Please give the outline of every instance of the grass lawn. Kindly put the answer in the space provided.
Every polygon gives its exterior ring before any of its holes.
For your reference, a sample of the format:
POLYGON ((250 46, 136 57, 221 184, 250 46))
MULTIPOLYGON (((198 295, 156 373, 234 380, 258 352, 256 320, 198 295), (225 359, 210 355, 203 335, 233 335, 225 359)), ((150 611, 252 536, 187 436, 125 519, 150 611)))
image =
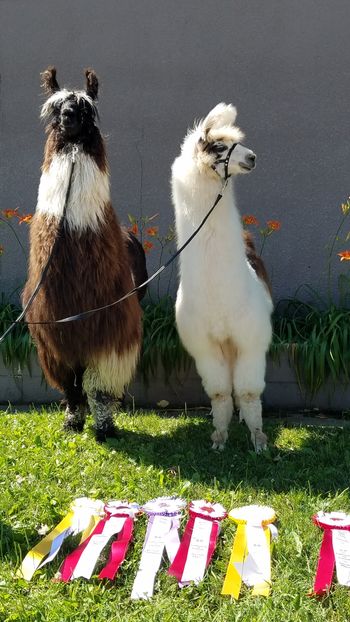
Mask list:
POLYGON ((90 426, 83 434, 69 435, 62 432, 63 413, 52 409, 16 414, 0 413, 0 621, 41 622, 157 621, 162 622, 210 621, 214 622, 235 621, 264 622, 311 621, 344 622, 350 620, 350 594, 348 588, 335 585, 330 595, 321 602, 308 598, 307 593, 312 586, 322 534, 311 522, 311 515, 318 510, 350 510, 349 490, 350 446, 350 430, 338 428, 285 428, 274 422, 265 427, 272 447, 263 455, 257 456, 250 450, 247 428, 233 423, 226 449, 221 453, 210 450, 211 421, 200 413, 195 416, 166 417, 152 412, 118 415, 121 438, 104 445, 96 444, 90 426), (220 595, 235 531, 234 524, 225 520, 213 561, 200 585, 179 590, 175 580, 162 570, 157 575, 154 598, 148 602, 130 602, 130 593, 140 557, 146 523, 145 516, 136 522, 134 541, 114 583, 109 585, 94 578, 90 581, 78 580, 66 585, 51 582, 64 555, 36 573, 30 583, 15 578, 15 572, 25 554, 40 538, 38 531, 43 524, 51 528, 65 515, 72 500, 84 495, 105 500, 113 498, 141 502, 166 494, 177 494, 189 500, 200 498, 221 502, 229 510, 236 506, 255 503, 272 505, 278 515, 279 537, 274 549, 272 567, 272 590, 269 598, 255 597, 243 586, 239 602, 220 595))

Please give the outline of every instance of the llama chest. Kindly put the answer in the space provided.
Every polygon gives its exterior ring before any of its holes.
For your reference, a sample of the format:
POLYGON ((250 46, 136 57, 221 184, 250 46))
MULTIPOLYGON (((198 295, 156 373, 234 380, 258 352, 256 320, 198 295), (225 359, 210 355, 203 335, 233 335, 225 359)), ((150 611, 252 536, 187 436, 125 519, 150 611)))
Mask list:
POLYGON ((66 219, 71 230, 81 232, 90 230, 97 232, 104 219, 104 212, 106 204, 110 201, 109 181, 107 173, 100 170, 95 161, 88 155, 84 153, 78 153, 75 161, 70 190, 67 196, 72 163, 71 157, 66 154, 55 154, 48 169, 43 172, 40 181, 36 211, 40 214, 61 218, 67 198, 67 206, 66 219))
POLYGON ((248 263, 240 239, 236 240, 235 235, 230 236, 228 229, 217 237, 208 230, 203 236, 198 235, 191 247, 185 250, 181 259, 181 272, 180 287, 177 305, 178 323, 186 325, 189 333, 208 334, 214 339, 222 342, 238 333, 245 334, 249 333, 254 334, 260 330, 260 323, 269 324, 269 317, 271 310, 271 301, 264 286, 248 263))

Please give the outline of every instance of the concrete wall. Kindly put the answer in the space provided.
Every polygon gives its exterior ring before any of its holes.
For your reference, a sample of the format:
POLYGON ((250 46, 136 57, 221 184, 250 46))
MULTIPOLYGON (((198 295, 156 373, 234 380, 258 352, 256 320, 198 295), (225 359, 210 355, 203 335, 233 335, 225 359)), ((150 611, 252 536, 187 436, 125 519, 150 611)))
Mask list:
MULTIPOLYGON (((124 220, 127 213, 158 214, 163 232, 174 219, 169 194, 169 171, 187 127, 219 101, 234 102, 238 108, 238 122, 247 134, 246 144, 258 153, 258 167, 255 173, 238 181, 237 190, 241 213, 254 213, 262 222, 271 217, 282 221, 282 230, 267 244, 265 257, 272 276, 275 299, 292 294, 300 284, 308 282, 325 291, 325 246, 338 221, 340 203, 349 195, 349 113, 350 49, 349 42, 350 4, 347 0, 112 0, 0 0, 1 107, 0 112, 0 209, 19 207, 22 212, 34 211, 45 132, 38 119, 40 102, 39 72, 49 64, 56 64, 60 83, 70 86, 82 85, 82 68, 93 65, 101 79, 100 113, 102 130, 107 135, 114 205, 124 220)), ((10 232, 0 227, 0 241, 6 248, 0 262, 1 291, 10 291, 22 285, 25 275, 25 262, 10 232)), ((23 225, 17 229, 26 244, 27 231, 23 225)), ((158 263, 156 252, 150 259, 150 269, 158 263)))
MULTIPOLYGON (((299 386, 294 370, 290 366, 287 355, 282 355, 279 361, 273 361, 269 358, 267 362, 266 387, 263 397, 264 412, 278 409, 291 410, 319 409, 325 411, 350 412, 350 386, 345 388, 339 383, 336 387, 331 381, 327 382, 317 394, 313 396, 299 386)), ((164 375, 161 368, 153 379, 146 385, 138 373, 126 392, 126 401, 129 407, 148 407, 155 408, 162 401, 168 402, 170 408, 210 406, 209 400, 203 389, 201 381, 193 364, 186 371, 172 374, 168 382, 164 382, 164 375)), ((62 398, 61 394, 47 386, 43 379, 41 370, 34 355, 31 361, 30 373, 27 369, 17 369, 14 373, 0 362, 0 405, 8 403, 17 404, 59 402, 62 398)))

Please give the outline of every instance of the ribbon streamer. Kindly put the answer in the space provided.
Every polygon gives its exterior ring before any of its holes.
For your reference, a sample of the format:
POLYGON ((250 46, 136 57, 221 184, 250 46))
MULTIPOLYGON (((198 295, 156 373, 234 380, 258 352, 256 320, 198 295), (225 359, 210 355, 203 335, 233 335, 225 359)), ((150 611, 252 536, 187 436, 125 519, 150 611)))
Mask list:
POLYGON ((75 500, 71 505, 70 510, 60 523, 32 549, 28 552, 16 574, 29 582, 36 571, 53 560, 57 555, 64 541, 68 536, 77 534, 83 531, 81 541, 82 542, 87 538, 99 519, 103 509, 103 505, 102 501, 82 497, 75 500))
POLYGON ((179 498, 173 497, 159 497, 145 504, 142 509, 149 517, 139 568, 134 581, 131 597, 132 600, 147 599, 153 595, 155 578, 157 572, 160 566, 164 549, 165 548, 170 561, 172 563, 180 544, 178 532, 182 510, 186 505, 185 501, 179 498))
POLYGON ((231 555, 222 591, 222 595, 230 595, 238 599, 241 587, 242 581, 249 587, 253 587, 253 595, 259 595, 268 596, 270 592, 271 576, 271 538, 277 537, 277 528, 272 524, 275 520, 275 513, 272 508, 265 506, 251 505, 232 510, 229 514, 229 518, 237 524, 237 530, 233 544, 231 555))
POLYGON ((203 579, 204 573, 210 562, 216 546, 217 539, 220 529, 220 521, 227 517, 226 511, 220 503, 212 504, 204 500, 198 500, 190 503, 189 508, 189 513, 190 517, 185 529, 181 543, 174 560, 169 568, 168 572, 177 578, 180 587, 184 587, 193 581, 196 585, 203 579))
POLYGON ((113 579, 125 557, 132 534, 133 528, 133 520, 137 512, 139 512, 139 505, 134 503, 130 504, 120 501, 111 501, 104 507, 105 515, 98 523, 87 539, 76 548, 64 561, 59 576, 59 580, 66 582, 79 577, 90 579, 100 554, 112 536, 118 534, 117 540, 112 544, 110 556, 108 562, 99 575, 99 578, 104 578, 113 579))
POLYGON ((323 538, 319 555, 312 595, 321 596, 329 592, 332 582, 335 567, 339 585, 350 586, 350 515, 343 512, 331 512, 329 513, 319 512, 311 518, 316 526, 324 530, 323 538))

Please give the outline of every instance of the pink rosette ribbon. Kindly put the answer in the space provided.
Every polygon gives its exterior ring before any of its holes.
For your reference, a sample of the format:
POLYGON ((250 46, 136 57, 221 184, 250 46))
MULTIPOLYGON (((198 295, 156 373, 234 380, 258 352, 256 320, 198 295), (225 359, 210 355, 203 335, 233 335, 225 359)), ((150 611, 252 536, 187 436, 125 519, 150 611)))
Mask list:
POLYGON ((178 532, 182 512, 186 505, 185 501, 176 497, 160 497, 146 503, 141 509, 148 515, 148 521, 146 534, 141 557, 139 568, 135 578, 132 590, 131 599, 136 600, 149 598, 153 595, 155 576, 160 566, 164 549, 166 550, 170 563, 174 559, 180 543, 178 532))
POLYGON ((106 578, 113 580, 121 564, 124 560, 132 536, 134 517, 139 512, 139 508, 138 504, 119 501, 110 501, 104 508, 104 517, 98 523, 88 538, 82 543, 64 560, 60 573, 59 580, 66 582, 79 577, 90 579, 100 554, 112 536, 117 535, 117 539, 112 544, 109 559, 106 565, 99 574, 99 579, 106 578))
POLYGON ((329 513, 319 512, 312 517, 312 519, 315 525, 324 530, 323 538, 320 550, 313 590, 311 595, 321 596, 327 593, 331 586, 335 566, 338 582, 340 585, 350 586, 350 515, 343 512, 331 512, 329 513))
POLYGON ((169 573, 177 578, 180 587, 184 587, 192 581, 197 584, 203 579, 204 573, 210 562, 216 547, 216 543, 220 530, 220 521, 226 518, 227 513, 224 507, 218 503, 213 504, 203 500, 197 500, 190 503, 189 508, 189 513, 190 517, 188 521, 177 553, 168 571, 169 573))

